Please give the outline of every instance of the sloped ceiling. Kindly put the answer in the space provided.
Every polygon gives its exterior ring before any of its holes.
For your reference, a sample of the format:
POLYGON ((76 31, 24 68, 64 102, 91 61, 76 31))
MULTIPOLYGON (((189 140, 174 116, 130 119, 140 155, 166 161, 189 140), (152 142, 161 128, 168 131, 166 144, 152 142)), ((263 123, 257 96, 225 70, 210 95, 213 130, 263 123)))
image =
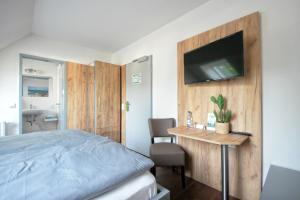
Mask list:
POLYGON ((34 0, 0 0, 0 49, 2 49, 25 36, 28 35, 32 32, 32 26, 34 7, 34 0))
POLYGON ((126 46, 150 33, 187 12, 195 8, 209 0, 34 0, 0 0, 0 49, 14 41, 31 33, 52 39, 75 44, 107 52, 114 52, 126 46))

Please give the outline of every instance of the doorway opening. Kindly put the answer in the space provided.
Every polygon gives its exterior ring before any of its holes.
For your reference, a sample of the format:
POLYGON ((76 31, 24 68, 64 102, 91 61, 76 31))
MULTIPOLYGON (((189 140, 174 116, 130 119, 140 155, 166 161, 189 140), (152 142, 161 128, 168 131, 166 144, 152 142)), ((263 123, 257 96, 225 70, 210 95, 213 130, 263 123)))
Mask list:
POLYGON ((28 55, 20 54, 20 88, 19 95, 20 107, 19 134, 25 134, 35 132, 50 130, 64 129, 66 120, 65 117, 65 99, 64 95, 65 87, 65 63, 61 61, 28 55))

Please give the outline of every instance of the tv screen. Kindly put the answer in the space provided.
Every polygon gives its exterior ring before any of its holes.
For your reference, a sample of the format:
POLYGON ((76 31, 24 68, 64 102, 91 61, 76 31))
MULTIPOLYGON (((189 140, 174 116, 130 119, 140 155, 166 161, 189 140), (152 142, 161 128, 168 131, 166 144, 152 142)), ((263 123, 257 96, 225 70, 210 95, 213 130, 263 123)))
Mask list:
POLYGON ((243 36, 243 32, 241 31, 234 34, 221 39, 184 54, 184 80, 185 84, 190 84, 202 82, 214 81, 230 79, 237 77, 244 76, 244 69, 243 36))

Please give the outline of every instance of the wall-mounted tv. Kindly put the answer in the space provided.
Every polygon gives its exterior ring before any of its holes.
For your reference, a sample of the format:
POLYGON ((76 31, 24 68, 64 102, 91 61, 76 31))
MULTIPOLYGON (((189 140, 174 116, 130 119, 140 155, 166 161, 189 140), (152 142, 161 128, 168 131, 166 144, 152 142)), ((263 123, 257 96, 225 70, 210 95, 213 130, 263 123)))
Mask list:
POLYGON ((184 54, 184 80, 185 84, 190 84, 202 82, 214 81, 230 79, 238 77, 244 76, 244 59, 243 36, 243 32, 241 31, 234 34, 213 42, 209 44, 184 54))

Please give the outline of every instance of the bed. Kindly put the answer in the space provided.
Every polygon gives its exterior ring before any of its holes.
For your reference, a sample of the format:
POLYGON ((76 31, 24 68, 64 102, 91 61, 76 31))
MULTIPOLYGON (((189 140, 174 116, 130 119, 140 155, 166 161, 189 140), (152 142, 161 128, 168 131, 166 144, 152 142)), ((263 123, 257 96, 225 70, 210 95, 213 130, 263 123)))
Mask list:
POLYGON ((41 200, 54 199, 58 200, 63 199, 89 199, 98 200, 121 199, 157 199, 157 185, 154 178, 148 171, 153 166, 153 162, 149 159, 128 149, 122 145, 107 138, 76 130, 63 130, 59 131, 50 131, 33 133, 20 136, 9 136, 0 139, 0 199, 20 199, 41 200))

